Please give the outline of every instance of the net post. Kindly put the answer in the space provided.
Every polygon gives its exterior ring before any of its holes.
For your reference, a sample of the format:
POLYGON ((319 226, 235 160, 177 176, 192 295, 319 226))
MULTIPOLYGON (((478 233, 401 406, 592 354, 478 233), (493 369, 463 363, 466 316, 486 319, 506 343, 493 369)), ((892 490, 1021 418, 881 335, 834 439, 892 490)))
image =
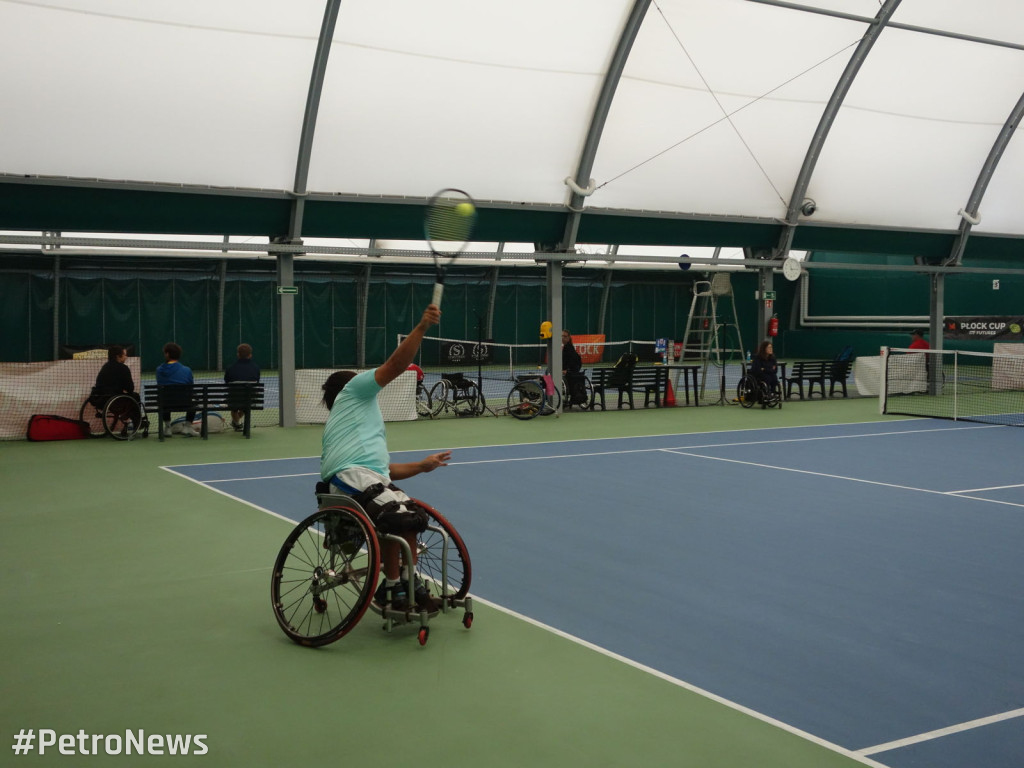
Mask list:
MULTIPOLYGON (((959 373, 958 369, 959 355, 958 351, 953 351, 953 357, 954 363, 953 367, 954 371, 953 378, 954 385, 953 390, 953 417, 954 421, 958 420, 959 416, 958 408, 959 404, 959 373)), ((938 365, 942 364, 941 358, 938 365)))
POLYGON ((886 414, 887 390, 887 374, 889 347, 884 346, 880 348, 880 361, 879 402, 879 412, 882 416, 886 414))

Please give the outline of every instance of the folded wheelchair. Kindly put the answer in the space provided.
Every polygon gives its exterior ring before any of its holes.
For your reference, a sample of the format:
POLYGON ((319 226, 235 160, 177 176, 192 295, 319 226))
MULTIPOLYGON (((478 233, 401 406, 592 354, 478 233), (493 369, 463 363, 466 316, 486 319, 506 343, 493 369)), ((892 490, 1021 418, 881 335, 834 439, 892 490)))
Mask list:
POLYGON ((296 525, 284 542, 274 565, 271 584, 271 599, 276 620, 287 636, 300 645, 315 647, 335 642, 354 628, 369 609, 383 619, 383 629, 389 632, 397 625, 418 623, 417 638, 421 646, 426 644, 429 634, 428 622, 440 614, 462 609, 462 626, 470 628, 473 621, 472 599, 468 594, 471 578, 471 563, 465 544, 453 526, 434 508, 415 499, 430 519, 426 530, 417 535, 415 568, 409 544, 403 537, 377 531, 362 505, 348 495, 322 492, 318 486, 318 511, 296 525), (381 576, 381 541, 395 540, 402 549, 403 574, 411 588, 417 583, 425 585, 433 597, 429 610, 411 602, 400 608, 389 602, 379 605, 374 599, 381 576))

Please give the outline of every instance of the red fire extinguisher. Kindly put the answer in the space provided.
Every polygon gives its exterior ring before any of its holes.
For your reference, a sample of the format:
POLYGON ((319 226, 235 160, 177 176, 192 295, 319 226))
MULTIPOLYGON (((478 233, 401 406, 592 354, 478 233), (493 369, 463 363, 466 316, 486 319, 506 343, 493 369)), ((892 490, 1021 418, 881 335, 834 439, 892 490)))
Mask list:
POLYGON ((769 322, 768 331, 768 335, 775 338, 778 334, 779 326, 779 322, 777 314, 773 314, 769 322))

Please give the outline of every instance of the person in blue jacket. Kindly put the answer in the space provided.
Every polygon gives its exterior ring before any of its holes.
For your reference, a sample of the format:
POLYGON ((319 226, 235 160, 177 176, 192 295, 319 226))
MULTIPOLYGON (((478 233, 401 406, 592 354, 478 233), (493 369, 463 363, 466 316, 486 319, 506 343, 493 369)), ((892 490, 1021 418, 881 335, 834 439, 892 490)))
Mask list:
MULTIPOLYGON (((173 342, 168 342, 163 348, 165 363, 159 366, 156 371, 156 380, 158 385, 172 384, 187 385, 194 384, 193 374, 191 369, 179 362, 183 352, 181 346, 173 342)), ((164 437, 171 437, 171 412, 170 408, 164 408, 160 415, 164 437)), ((198 434, 193 427, 193 422, 195 418, 195 411, 186 412, 186 421, 181 431, 185 436, 192 437, 198 434)))

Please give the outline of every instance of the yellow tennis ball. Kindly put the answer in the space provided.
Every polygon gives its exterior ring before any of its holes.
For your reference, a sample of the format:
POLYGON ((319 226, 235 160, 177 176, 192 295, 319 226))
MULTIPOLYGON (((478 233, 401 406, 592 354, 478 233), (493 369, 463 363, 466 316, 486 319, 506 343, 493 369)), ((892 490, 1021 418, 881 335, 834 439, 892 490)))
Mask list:
POLYGON ((455 210, 459 215, 466 217, 472 216, 475 212, 475 208, 473 204, 468 202, 463 202, 456 205, 455 210))

